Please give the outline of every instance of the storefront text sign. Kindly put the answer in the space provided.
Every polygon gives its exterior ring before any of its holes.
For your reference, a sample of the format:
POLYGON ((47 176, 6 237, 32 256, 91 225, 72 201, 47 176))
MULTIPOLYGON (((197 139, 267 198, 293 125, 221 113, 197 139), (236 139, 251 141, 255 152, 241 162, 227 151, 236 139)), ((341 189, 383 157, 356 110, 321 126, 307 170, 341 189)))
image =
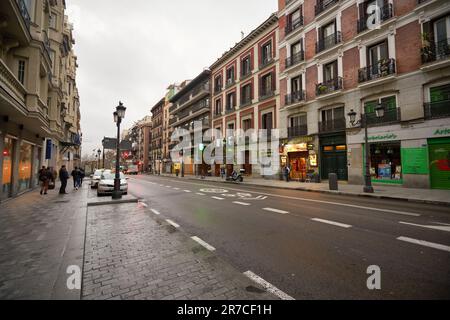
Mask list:
POLYGON ((437 131, 433 134, 436 136, 445 135, 449 135, 450 133, 450 128, 444 128, 446 129, 441 129, 435 130, 437 131))
POLYGON ((379 141, 394 140, 398 138, 399 137, 395 134, 391 133, 391 134, 380 135, 374 136, 369 136, 368 139, 370 141, 379 141))

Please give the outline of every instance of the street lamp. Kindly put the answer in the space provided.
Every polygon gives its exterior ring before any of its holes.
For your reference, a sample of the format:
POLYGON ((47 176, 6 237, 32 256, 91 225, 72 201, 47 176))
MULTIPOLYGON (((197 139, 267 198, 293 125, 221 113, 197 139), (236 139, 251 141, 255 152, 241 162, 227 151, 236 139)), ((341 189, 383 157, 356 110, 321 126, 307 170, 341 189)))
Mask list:
POLYGON ((97 150, 98 158, 98 167, 100 170, 101 163, 100 158, 101 154, 101 150, 99 149, 97 150))
POLYGON ((116 122, 117 128, 116 153, 116 169, 114 183, 114 190, 112 194, 112 199, 120 199, 122 198, 122 194, 120 190, 121 179, 120 178, 120 125, 122 120, 125 116, 125 114, 126 108, 124 107, 122 102, 119 102, 119 106, 116 107, 116 111, 113 113, 114 119, 115 124, 116 122))
MULTIPOLYGON (((364 127, 365 133, 365 184, 363 190, 366 193, 374 193, 374 189, 373 189, 370 171, 370 148, 368 140, 368 131, 367 114, 364 112, 361 116, 360 120, 356 121, 356 112, 352 109, 348 114, 350 121, 350 125, 355 126, 360 125, 364 127)), ((375 109, 376 118, 380 118, 384 117, 384 107, 379 103, 375 109)))

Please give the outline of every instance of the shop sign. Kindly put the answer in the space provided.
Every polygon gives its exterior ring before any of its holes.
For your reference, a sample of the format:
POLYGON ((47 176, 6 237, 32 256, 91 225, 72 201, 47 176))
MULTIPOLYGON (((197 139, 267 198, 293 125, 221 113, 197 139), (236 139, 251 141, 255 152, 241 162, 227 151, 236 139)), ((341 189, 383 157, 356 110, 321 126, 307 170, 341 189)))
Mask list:
POLYGON ((429 174, 428 157, 428 153, 427 148, 401 148, 401 154, 403 161, 403 174, 429 174))
POLYGON ((318 166, 317 155, 315 152, 313 152, 309 154, 309 162, 311 167, 316 167, 318 166))
POLYGON ((298 137, 289 141, 289 144, 298 144, 312 142, 314 141, 314 137, 310 136, 301 136, 303 137, 298 137))
POLYGON ((369 136, 368 139, 370 141, 382 141, 391 140, 395 140, 399 137, 396 134, 392 133, 390 134, 381 135, 373 136, 369 136))
POLYGON ((296 152, 301 152, 308 151, 307 144, 308 143, 302 143, 298 144, 290 144, 285 147, 287 151, 287 153, 296 152))
POLYGON ((46 154, 45 159, 47 160, 51 159, 52 149, 52 141, 51 139, 47 139, 46 142, 46 154))
POLYGON ((449 135, 450 133, 450 128, 446 128, 444 129, 437 129, 434 133, 433 135, 437 136, 438 135, 449 135))

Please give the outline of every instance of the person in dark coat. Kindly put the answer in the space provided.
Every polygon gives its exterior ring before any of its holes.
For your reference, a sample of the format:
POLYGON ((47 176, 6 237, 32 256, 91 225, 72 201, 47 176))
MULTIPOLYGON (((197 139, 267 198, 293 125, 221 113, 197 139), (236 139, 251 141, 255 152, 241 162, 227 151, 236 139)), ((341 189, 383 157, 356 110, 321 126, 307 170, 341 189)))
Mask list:
POLYGON ((67 194, 66 190, 67 184, 67 180, 69 179, 69 175, 65 165, 63 165, 59 171, 59 176, 61 183, 60 194, 67 194))
POLYGON ((51 181, 51 173, 44 165, 39 171, 38 176, 39 174, 39 180, 41 183, 41 187, 40 194, 43 195, 41 194, 47 195, 48 190, 50 181, 51 181))
POLYGON ((85 178, 85 172, 81 167, 80 170, 80 187, 82 186, 84 178, 85 178))

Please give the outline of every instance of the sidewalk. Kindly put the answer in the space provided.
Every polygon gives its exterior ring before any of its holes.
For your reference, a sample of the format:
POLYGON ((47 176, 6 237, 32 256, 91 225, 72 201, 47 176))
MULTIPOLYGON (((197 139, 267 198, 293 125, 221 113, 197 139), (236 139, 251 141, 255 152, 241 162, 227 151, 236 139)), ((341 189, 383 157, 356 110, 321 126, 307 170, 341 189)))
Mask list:
POLYGON ((233 267, 194 241, 190 237, 154 215, 133 197, 124 197, 123 201, 111 204, 110 197, 97 198, 86 182, 81 190, 75 191, 69 186, 67 195, 59 196, 56 189, 44 197, 36 190, 6 202, 0 208, 0 299, 209 299, 223 299, 256 300, 275 299, 275 297, 258 286, 233 267), (82 290, 67 290, 67 280, 70 275, 66 273, 67 266, 78 266, 82 272, 82 290))
MULTIPOLYGON (((351 185, 346 183, 340 182, 338 191, 329 190, 329 183, 303 183, 294 181, 288 182, 277 180, 258 178, 252 178, 244 177, 244 181, 242 185, 296 190, 305 191, 326 193, 331 194, 357 196, 372 197, 382 199, 388 199, 401 200, 422 203, 427 203, 441 205, 450 206, 450 190, 417 189, 409 188, 404 188, 400 186, 374 185, 375 194, 363 193, 363 185, 351 185)), ((239 184, 232 182, 228 182, 219 177, 205 177, 205 180, 195 176, 185 176, 185 179, 192 180, 211 181, 223 183, 239 184)), ((163 176, 176 178, 176 176, 171 174, 160 174, 163 176)), ((184 178, 178 177, 180 179, 184 178)))

